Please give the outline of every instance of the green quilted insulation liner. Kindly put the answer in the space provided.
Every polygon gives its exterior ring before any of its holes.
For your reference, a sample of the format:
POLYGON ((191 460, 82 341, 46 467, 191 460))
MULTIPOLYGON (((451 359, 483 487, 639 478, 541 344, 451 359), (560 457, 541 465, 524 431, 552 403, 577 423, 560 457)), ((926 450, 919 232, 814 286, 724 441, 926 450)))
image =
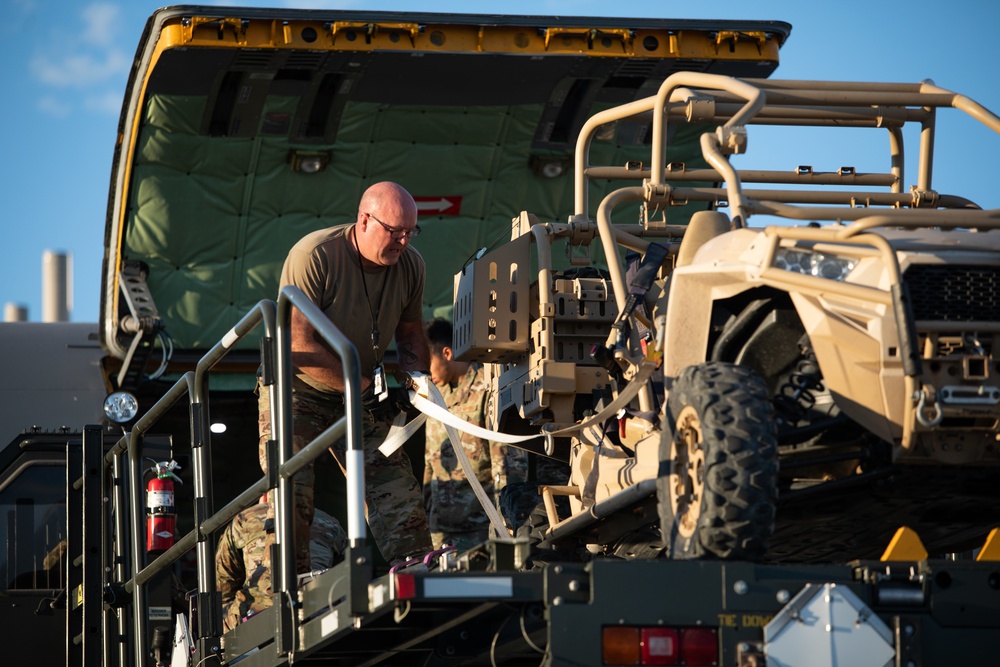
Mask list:
MULTIPOLYGON (((472 107, 391 106, 352 102, 344 108, 333 144, 291 144, 286 136, 261 134, 254 138, 208 136, 201 132, 207 97, 158 94, 148 98, 134 163, 133 188, 126 217, 123 259, 144 261, 149 267, 148 283, 158 309, 177 349, 210 348, 261 299, 275 299, 284 256, 296 240, 313 229, 354 221, 360 196, 369 184, 382 180, 400 181, 416 197, 460 198, 459 215, 420 215, 423 233, 413 242, 428 263, 425 316, 450 311, 454 275, 479 248, 509 237, 510 222, 524 209, 544 220, 565 221, 573 211, 573 184, 570 170, 556 178, 535 177, 528 166, 535 132, 542 106, 472 107), (292 170, 288 154, 294 149, 331 152, 331 162, 324 172, 309 175, 292 170)), ((593 140, 591 164, 623 165, 631 159, 648 161, 649 145, 622 145, 613 138, 593 140)), ((673 141, 669 158, 697 166, 697 129, 684 127, 673 141)), ((261 117, 295 113, 300 100, 291 96, 271 96, 261 117)), ((623 183, 592 183, 591 216, 595 215, 600 196, 623 183)), ((637 205, 617 208, 616 222, 637 222, 637 205)), ((670 223, 685 223, 691 212, 672 208, 670 223)), ((256 337, 241 342, 243 348, 257 348, 256 337)))

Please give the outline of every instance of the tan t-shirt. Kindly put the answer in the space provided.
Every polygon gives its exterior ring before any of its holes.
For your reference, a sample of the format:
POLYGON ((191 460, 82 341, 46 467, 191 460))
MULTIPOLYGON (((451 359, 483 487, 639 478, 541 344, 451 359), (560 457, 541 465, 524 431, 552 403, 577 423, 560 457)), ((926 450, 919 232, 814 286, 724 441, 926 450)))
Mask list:
MULTIPOLYGON (((388 267, 365 267, 362 281, 362 266, 354 249, 351 231, 353 224, 319 230, 306 235, 292 247, 283 267, 280 286, 293 285, 301 289, 310 300, 321 308, 330 320, 357 347, 363 376, 369 377, 389 346, 399 321, 420 321, 422 317, 422 298, 425 276, 425 265, 420 253, 408 244, 397 263, 388 267), (372 313, 377 313, 379 337, 379 354, 377 359, 372 346, 372 313)), ((297 376, 320 391, 333 391, 328 387, 301 373, 297 376)))

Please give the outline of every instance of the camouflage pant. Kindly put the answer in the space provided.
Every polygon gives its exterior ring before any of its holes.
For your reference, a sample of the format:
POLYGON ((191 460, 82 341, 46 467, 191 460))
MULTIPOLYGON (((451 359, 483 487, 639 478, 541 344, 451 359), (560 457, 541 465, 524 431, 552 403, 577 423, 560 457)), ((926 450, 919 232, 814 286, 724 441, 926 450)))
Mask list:
MULTIPOLYGON (((377 449, 388 431, 389 425, 363 414, 362 425, 364 454, 366 518, 374 540, 386 561, 392 564, 416 553, 425 553, 431 550, 431 541, 420 488, 405 452, 401 448, 389 457, 383 456, 377 449)), ((344 406, 341 398, 320 392, 293 378, 293 452, 297 452, 344 415, 344 406)), ((295 501, 295 539, 298 572, 308 571, 308 534, 314 506, 314 471, 311 463, 292 478, 295 501)), ((271 437, 269 387, 259 385, 259 452, 261 468, 266 471, 266 444, 271 437)), ((346 438, 335 442, 331 449, 342 470, 346 469, 346 438)))
MULTIPOLYGON (((229 631, 246 618, 272 606, 273 587, 270 548, 275 542, 272 513, 267 504, 258 504, 239 513, 227 527, 220 539, 216 554, 216 583, 222 599, 224 631, 229 631)), ((347 543, 346 535, 337 519, 317 509, 311 527, 309 549, 311 570, 323 570, 331 567, 342 559, 347 543)))

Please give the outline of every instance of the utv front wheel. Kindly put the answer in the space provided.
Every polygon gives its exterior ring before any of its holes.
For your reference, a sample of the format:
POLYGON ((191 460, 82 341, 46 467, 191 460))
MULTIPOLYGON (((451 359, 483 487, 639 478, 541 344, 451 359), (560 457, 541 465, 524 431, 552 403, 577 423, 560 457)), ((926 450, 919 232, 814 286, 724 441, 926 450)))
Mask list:
POLYGON ((673 384, 669 394, 660 449, 661 474, 657 481, 658 507, 667 556, 677 559, 713 558, 759 560, 765 553, 774 525, 778 466, 775 425, 767 389, 760 377, 750 369, 723 362, 711 362, 685 369, 673 384))

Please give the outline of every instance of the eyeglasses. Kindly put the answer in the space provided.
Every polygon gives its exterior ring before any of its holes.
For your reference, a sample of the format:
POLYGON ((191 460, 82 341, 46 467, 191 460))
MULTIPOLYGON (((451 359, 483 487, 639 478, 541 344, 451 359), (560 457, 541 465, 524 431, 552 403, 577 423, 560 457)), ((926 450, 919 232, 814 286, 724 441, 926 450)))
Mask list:
POLYGON ((374 220, 382 226, 390 235, 393 240, 411 239, 419 235, 422 229, 417 225, 410 229, 402 229, 389 226, 370 213, 364 213, 370 218, 374 220))

